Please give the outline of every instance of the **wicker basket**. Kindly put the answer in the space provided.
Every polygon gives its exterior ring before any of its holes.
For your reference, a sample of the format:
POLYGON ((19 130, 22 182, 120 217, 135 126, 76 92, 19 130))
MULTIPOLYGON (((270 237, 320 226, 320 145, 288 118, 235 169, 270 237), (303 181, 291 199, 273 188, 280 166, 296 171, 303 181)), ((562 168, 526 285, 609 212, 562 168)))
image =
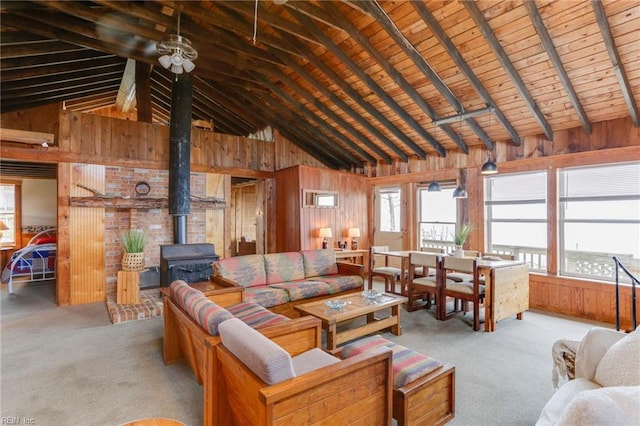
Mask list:
POLYGON ((139 253, 124 253, 122 261, 122 271, 138 271, 144 269, 144 262, 145 252, 139 253))

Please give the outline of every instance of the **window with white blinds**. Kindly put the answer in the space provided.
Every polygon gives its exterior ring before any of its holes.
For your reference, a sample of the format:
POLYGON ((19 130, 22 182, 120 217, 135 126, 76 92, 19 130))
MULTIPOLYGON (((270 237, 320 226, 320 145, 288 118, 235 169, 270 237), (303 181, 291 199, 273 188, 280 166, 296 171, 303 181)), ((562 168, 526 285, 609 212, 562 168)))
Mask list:
POLYGON ((603 280, 615 280, 615 270, 612 257, 616 255, 628 269, 640 275, 640 161, 607 165, 560 169, 558 174, 559 220, 559 242, 560 274, 603 280))
POLYGON ((547 176, 546 172, 537 171, 528 173, 508 174, 502 174, 485 178, 485 195, 486 239, 487 251, 499 253, 513 254, 518 259, 526 261, 529 265, 531 270, 540 271, 546 271, 547 265, 547 176))

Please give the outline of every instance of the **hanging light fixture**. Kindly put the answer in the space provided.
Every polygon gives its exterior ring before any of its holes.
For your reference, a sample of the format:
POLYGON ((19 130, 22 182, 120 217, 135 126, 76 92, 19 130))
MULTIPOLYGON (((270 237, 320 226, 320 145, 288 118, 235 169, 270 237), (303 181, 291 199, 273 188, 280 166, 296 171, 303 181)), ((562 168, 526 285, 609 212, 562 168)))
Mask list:
POLYGON ((481 172, 482 175, 489 175, 498 173, 498 168, 495 162, 491 161, 491 158, 487 158, 489 159, 482 165, 481 172))
POLYGON ((178 23, 177 34, 169 34, 166 39, 156 45, 158 53, 162 55, 158 59, 160 63, 164 68, 169 69, 175 74, 182 74, 184 69, 188 74, 196 67, 192 61, 198 58, 198 52, 192 46, 190 41, 186 38, 180 35, 180 13, 178 13, 178 23))
MULTIPOLYGON (((460 169, 459 172, 459 178, 457 181, 457 186, 454 190, 453 194, 453 198, 467 198, 467 192, 463 185, 464 179, 464 175, 462 169, 460 169)), ((462 119, 460 119, 459 130, 459 136, 461 140, 462 138, 462 134, 461 130, 462 126, 462 119)))
POLYGON ((462 185, 458 184, 453 193, 453 198, 467 198, 467 192, 465 188, 462 185))
POLYGON ((434 180, 434 181, 431 182, 428 187, 428 192, 440 192, 441 190, 441 188, 438 182, 434 180))
MULTIPOLYGON (((490 149, 488 153, 488 158, 486 162, 482 165, 481 172, 482 175, 490 175, 498 173, 498 169, 497 165, 491 158, 491 153, 493 149, 493 147, 491 151, 490 149)), ((491 116, 489 116, 489 128, 491 125, 491 116)), ((494 145, 495 147, 495 142, 494 145)))

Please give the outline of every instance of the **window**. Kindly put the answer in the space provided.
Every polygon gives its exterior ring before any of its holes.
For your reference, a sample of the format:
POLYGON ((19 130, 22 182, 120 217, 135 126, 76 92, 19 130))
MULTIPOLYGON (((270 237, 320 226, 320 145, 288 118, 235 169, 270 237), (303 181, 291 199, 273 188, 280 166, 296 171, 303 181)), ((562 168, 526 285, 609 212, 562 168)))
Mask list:
POLYGON ((379 190, 379 218, 380 222, 379 224, 381 232, 400 232, 401 228, 400 215, 400 204, 401 206, 400 188, 384 188, 379 190))
POLYGON ((437 192, 429 192, 425 186, 418 189, 418 219, 418 243, 419 247, 429 247, 449 249, 454 247, 453 238, 455 231, 457 212, 457 205, 456 201, 453 197, 454 186, 447 188, 441 185, 441 191, 437 192))
POLYGON ((16 231, 20 224, 19 219, 16 215, 17 200, 20 193, 20 185, 8 183, 0 183, 0 220, 5 226, 0 225, 2 228, 6 228, 8 229, 0 229, 0 244, 11 246, 16 245, 16 231))
POLYGON ((527 173, 494 176, 485 178, 486 236, 486 245, 489 252, 505 253, 515 255, 517 259, 524 260, 528 263, 532 271, 546 271, 547 265, 547 177, 546 172, 533 172, 527 173))
POLYGON ((561 275, 582 277, 603 280, 615 280, 615 267, 611 257, 616 255, 624 266, 636 275, 640 272, 640 162, 563 169, 559 170, 559 261, 561 275))

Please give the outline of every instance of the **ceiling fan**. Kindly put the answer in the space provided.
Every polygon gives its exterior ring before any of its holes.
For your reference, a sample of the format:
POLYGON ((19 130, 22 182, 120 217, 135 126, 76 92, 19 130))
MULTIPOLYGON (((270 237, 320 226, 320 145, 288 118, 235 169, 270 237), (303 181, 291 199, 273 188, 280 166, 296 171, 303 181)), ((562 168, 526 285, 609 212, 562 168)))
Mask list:
POLYGON ((166 39, 156 45, 158 53, 162 55, 158 59, 161 65, 165 68, 176 74, 182 74, 184 69, 189 74, 195 67, 193 60, 197 59, 198 53, 192 46, 190 40, 180 35, 180 12, 178 15, 178 25, 177 34, 169 34, 166 39))

